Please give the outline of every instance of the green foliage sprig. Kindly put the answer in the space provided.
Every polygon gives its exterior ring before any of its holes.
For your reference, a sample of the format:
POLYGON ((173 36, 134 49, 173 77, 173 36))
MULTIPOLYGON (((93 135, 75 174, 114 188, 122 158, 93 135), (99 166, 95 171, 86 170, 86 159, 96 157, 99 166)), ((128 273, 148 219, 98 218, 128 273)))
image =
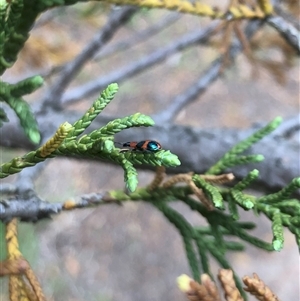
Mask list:
MULTIPOLYGON (((137 189, 138 179, 134 164, 150 164, 154 166, 178 166, 180 162, 177 156, 165 149, 154 153, 148 152, 129 151, 125 152, 114 146, 114 135, 127 128, 143 126, 152 126, 155 122, 148 116, 138 113, 126 117, 113 120, 101 128, 86 134, 82 134, 114 97, 118 89, 117 84, 110 84, 101 94, 83 116, 72 125, 67 122, 61 125, 53 137, 38 149, 1 165, 0 174, 2 178, 45 160, 57 156, 76 156, 114 161, 124 169, 124 179, 129 192, 113 191, 109 192, 109 198, 118 201, 134 201, 143 200, 152 204, 176 227, 182 237, 191 271, 195 280, 200 280, 200 273, 207 273, 212 276, 209 263, 209 256, 214 257, 223 268, 232 269, 226 257, 227 253, 231 251, 241 251, 244 247, 242 243, 229 241, 227 236, 235 236, 248 243, 267 251, 280 251, 284 245, 283 227, 287 228, 295 235, 298 246, 300 243, 300 202, 290 197, 300 186, 300 178, 294 179, 289 185, 278 192, 264 196, 259 197, 243 192, 259 177, 259 171, 255 169, 249 172, 246 177, 229 189, 219 185, 234 178, 228 175, 215 175, 225 169, 242 163, 256 162, 262 159, 260 155, 240 156, 241 153, 275 129, 280 124, 281 119, 277 118, 245 140, 239 143, 230 150, 204 175, 198 175, 191 173, 178 175, 163 183, 164 173, 160 168, 159 179, 154 186, 137 189), (256 226, 252 223, 239 222, 239 208, 246 210, 252 210, 256 213, 263 214, 272 222, 273 242, 264 241, 248 233, 256 226), (170 205, 175 201, 180 201, 184 203, 192 210, 197 212, 206 219, 208 226, 204 227, 192 226, 184 216, 170 205), (184 186, 175 186, 183 180, 184 186), (198 197, 197 201, 194 196, 198 197)), ((18 96, 26 91, 30 92, 27 83, 22 84, 19 90, 8 86, 11 95, 18 96)), ((235 275, 237 285, 243 295, 242 285, 235 275)))
MULTIPOLYGON (((244 246, 242 243, 230 241, 228 237, 236 237, 254 246, 267 251, 279 251, 283 246, 283 228, 288 227, 295 236, 299 246, 299 220, 300 214, 298 206, 298 211, 291 212, 289 216, 277 208, 270 209, 270 205, 258 202, 259 198, 247 194, 239 193, 246 199, 250 198, 254 205, 251 209, 255 211, 259 211, 265 214, 272 222, 272 230, 274 237, 272 242, 264 241, 248 233, 256 227, 255 223, 237 221, 239 215, 233 216, 229 206, 230 202, 234 203, 236 212, 238 211, 238 207, 244 208, 244 206, 237 202, 232 198, 232 191, 238 191, 236 187, 243 187, 245 183, 242 181, 232 188, 214 188, 219 190, 223 202, 228 204, 229 209, 229 213, 218 209, 211 211, 198 201, 193 198, 193 191, 187 186, 159 187, 150 192, 147 188, 139 188, 135 192, 128 195, 121 191, 115 191, 109 192, 112 198, 119 201, 134 201, 143 200, 150 203, 163 213, 163 214, 178 230, 182 238, 185 248, 189 265, 194 279, 198 281, 200 273, 206 273, 212 276, 209 263, 209 255, 215 258, 222 268, 233 269, 226 257, 227 253, 233 251, 244 251, 244 246), (205 218, 209 226, 204 227, 192 226, 189 222, 182 214, 171 207, 172 202, 178 201, 182 202, 205 218)), ((235 274, 234 277, 238 288, 246 301, 246 297, 242 289, 242 285, 235 274)), ((291 199, 282 202, 290 202, 296 207, 300 200, 291 199)), ((293 186, 296 191, 298 186, 293 186)), ((258 173, 255 170, 253 174, 258 173)))
MULTIPOLYGON (((29 139, 35 144, 39 143, 40 139, 40 135, 37 123, 29 105, 27 103, 23 98, 24 95, 29 94, 33 92, 40 87, 43 83, 43 79, 39 76, 35 76, 26 79, 15 84, 9 84, 5 82, 0 81, 0 101, 6 102, 15 112, 19 119, 20 123, 26 134, 29 139)), ((2 115, 6 113, 2 110, 2 115)), ((2 119, 4 122, 8 118, 2 119)))
MULTIPOLYGON (((247 139, 239 143, 226 153, 204 176, 187 174, 185 178, 181 173, 175 180, 167 180, 168 185, 164 185, 161 180, 156 188, 150 190, 146 188, 140 188, 128 195, 120 191, 110 192, 111 197, 119 201, 138 200, 143 200, 152 204, 177 228, 182 238, 190 268, 194 279, 198 281, 201 273, 211 274, 209 262, 209 255, 215 258, 223 268, 232 269, 226 257, 227 253, 231 251, 240 251, 244 250, 244 245, 238 242, 228 241, 227 236, 236 237, 254 246, 267 251, 279 251, 283 248, 284 240, 283 232, 286 226, 295 236, 298 246, 300 246, 300 201, 289 197, 300 188, 300 177, 295 179, 286 187, 276 193, 258 197, 244 192, 259 176, 259 171, 255 169, 249 172, 247 176, 230 188, 221 187, 214 182, 213 178, 205 176, 208 174, 216 174, 228 167, 240 164, 240 159, 238 155, 278 127, 282 118, 275 118, 272 122, 252 135, 247 139), (255 228, 255 223, 239 222, 239 208, 263 214, 271 221, 271 228, 273 235, 272 242, 264 241, 248 233, 255 228), (208 226, 204 227, 192 226, 183 215, 171 207, 172 202, 179 200, 184 203, 192 210, 197 212, 206 219, 208 226), (194 191, 190 185, 174 186, 180 179, 184 183, 189 183, 189 178, 201 189, 205 197, 212 202, 215 208, 214 210, 194 198, 194 191)), ((257 161, 260 155, 244 156, 246 162, 257 161)), ((242 295, 246 298, 240 282, 235 275, 235 280, 242 295)))
POLYGON ((109 103, 112 100, 118 89, 118 84, 111 84, 105 89, 87 112, 77 121, 72 125, 66 123, 61 126, 53 137, 44 145, 35 151, 30 152, 24 156, 15 158, 11 161, 1 165, 0 174, 1 179, 11 174, 19 172, 24 168, 32 166, 49 158, 57 156, 70 156, 79 155, 83 157, 97 159, 104 159, 112 161, 120 165, 124 170, 124 177, 127 187, 131 192, 136 189, 138 181, 137 176, 137 172, 133 165, 136 164, 148 164, 156 166, 161 166, 174 167, 180 165, 178 157, 169 151, 161 150, 155 153, 133 152, 123 152, 114 146, 114 134, 131 127, 148 126, 154 125, 154 121, 148 116, 139 113, 126 117, 113 120, 101 128, 79 137, 97 116, 109 103))
POLYGON ((42 11, 38 4, 41 1, 35 0, 20 0, 8 1, 2 0, 0 3, 0 75, 2 75, 6 69, 11 67, 15 63, 18 54, 23 47, 25 43, 29 36, 29 32, 31 29, 38 15, 42 11))
POLYGON ((205 173, 208 174, 218 174, 222 172, 226 169, 235 166, 243 164, 259 162, 263 161, 264 157, 260 154, 254 155, 238 156, 242 153, 270 133, 279 126, 282 121, 282 117, 277 117, 271 122, 267 125, 255 133, 245 140, 241 142, 236 145, 229 151, 215 164, 205 173))

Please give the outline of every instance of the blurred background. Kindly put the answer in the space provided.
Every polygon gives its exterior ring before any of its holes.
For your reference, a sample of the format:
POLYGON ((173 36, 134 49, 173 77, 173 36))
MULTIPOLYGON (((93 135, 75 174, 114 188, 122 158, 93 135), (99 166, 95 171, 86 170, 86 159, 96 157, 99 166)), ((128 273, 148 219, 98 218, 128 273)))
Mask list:
MULTIPOLYGON (((176 278, 184 273, 190 275, 180 235, 156 209, 143 202, 128 202, 121 206, 112 204, 94 209, 87 209, 61 213, 52 219, 32 224, 20 223, 20 240, 23 253, 32 265, 38 276, 49 300, 83 301, 157 301, 166 300, 183 301, 186 297, 177 289, 176 278)), ((263 30, 257 32, 251 42, 255 65, 243 54, 239 54, 232 65, 193 103, 182 110, 175 120, 177 124, 207 128, 247 128, 257 122, 267 122, 278 116, 289 118, 299 111, 299 61, 281 37, 272 28, 265 26, 263 30)), ((111 6, 92 2, 91 3, 53 9, 40 16, 16 64, 4 74, 3 80, 13 82, 39 73, 46 77, 46 85, 26 99, 33 105, 39 101, 59 73, 59 66, 73 59, 107 21, 111 6)), ((189 87, 222 51, 222 35, 216 35, 206 44, 197 44, 175 53, 162 62, 120 83, 119 93, 104 111, 104 116, 124 116, 139 112, 152 115, 161 111, 180 93, 189 87)), ((70 89, 99 77, 103 77, 168 45, 187 33, 204 28, 210 23, 210 19, 158 10, 141 9, 120 29, 94 59, 90 60, 72 83, 70 89), (139 35, 143 38, 127 49, 122 48, 125 42, 139 35), (151 35, 145 33, 161 24, 161 28, 151 35), (116 45, 121 45, 116 52, 108 53, 116 45)), ((78 161, 74 159, 56 158, 48 163, 36 183, 37 192, 45 200, 59 202, 80 194, 124 188, 122 168, 105 163, 78 161)), ((299 258, 297 246, 292 235, 287 230, 284 249, 280 252, 269 253, 247 246, 246 252, 228 254, 229 260, 240 277, 256 272, 278 295, 281 301, 299 301, 299 258)), ((258 226, 255 232, 261 239, 272 240, 271 225, 267 219, 248 212, 241 212, 241 219, 257 222, 258 226)), ((66 108, 84 112, 97 97, 97 93, 68 104, 66 108)), ((202 225, 205 221, 179 203, 173 205, 193 224, 202 225)), ((16 156, 24 154, 24 150, 1 148, 1 159, 3 163, 16 156)), ((139 170, 139 185, 146 185, 153 179, 153 172, 139 170)), ((0 300, 6 300, 7 296, 5 280, 1 279, 0 300)), ((216 276, 219 267, 212 259, 212 270, 216 276)), ((136 136, 131 140, 142 140, 148 137, 139 137, 139 129, 136 129, 136 136)), ((17 176, 12 176, 2 182, 13 182, 17 176)), ((289 8, 288 0, 284 10, 289 8)))

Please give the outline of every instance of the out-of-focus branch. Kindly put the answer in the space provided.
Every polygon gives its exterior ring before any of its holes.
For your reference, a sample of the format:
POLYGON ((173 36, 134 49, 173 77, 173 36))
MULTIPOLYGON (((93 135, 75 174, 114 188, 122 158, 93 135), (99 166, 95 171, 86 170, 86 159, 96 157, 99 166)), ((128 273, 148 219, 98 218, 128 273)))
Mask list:
POLYGON ((40 198, 33 194, 31 196, 26 198, 22 197, 0 202, 0 219, 4 222, 9 222, 12 218, 16 217, 20 218, 25 221, 37 221, 38 219, 50 217, 52 213, 55 214, 62 210, 62 205, 58 203, 50 203, 42 201, 40 198))
POLYGON ((291 24, 286 21, 286 20, 279 16, 271 16, 267 18, 267 23, 278 31, 292 47, 296 49, 299 54, 300 54, 300 34, 299 30, 291 24))
MULTIPOLYGON (((257 126, 244 130, 223 128, 217 129, 203 129, 194 127, 171 124, 163 124, 160 126, 123 131, 115 137, 119 141, 132 141, 133 137, 139 136, 145 138, 150 137, 160 142, 164 149, 169 149, 179 157, 182 165, 174 169, 169 169, 168 172, 177 173, 182 173, 193 171, 199 174, 203 174, 216 162, 232 147, 252 134, 259 127, 257 126)), ((300 146, 299 139, 290 139, 300 131, 297 129, 299 122, 297 118, 292 118, 293 121, 285 120, 281 126, 285 129, 281 137, 280 127, 271 135, 266 137, 247 152, 247 155, 254 154, 261 154, 265 157, 264 161, 256 164, 246 165, 235 167, 233 171, 237 179, 241 179, 252 169, 257 168, 260 172, 260 178, 258 184, 267 190, 272 190, 284 187, 294 178, 299 176, 299 168, 298 164, 299 160, 300 146), (290 130, 290 136, 286 137, 285 133, 289 131, 287 124, 289 124, 290 130)), ((41 131, 49 136, 55 132, 58 126, 67 120, 71 123, 76 121, 81 117, 81 113, 64 111, 65 112, 58 112, 54 117, 52 113, 38 117, 41 131)), ((5 138, 0 142, 2 146, 34 148, 28 142, 19 128, 17 124, 10 123, 4 125, 2 129, 6 132, 5 138)), ((89 128, 91 131, 103 126, 116 117, 107 117, 102 116, 93 122, 89 128)), ((143 166, 144 169, 149 169, 149 166, 143 166)), ((21 174, 27 170, 25 169, 21 174)))
POLYGON ((284 137, 288 139, 292 139, 294 137, 296 141, 299 141, 300 125, 300 114, 298 114, 284 121, 277 130, 276 132, 278 136, 280 136, 284 137))
POLYGON ((138 45, 138 43, 144 42, 148 39, 157 34, 171 25, 175 22, 181 17, 179 13, 172 12, 153 25, 143 30, 137 32, 131 37, 127 38, 107 47, 97 54, 94 59, 97 61, 107 57, 116 53, 116 52, 128 50, 134 46, 138 45))
POLYGON ((153 116, 153 118, 156 122, 158 121, 161 123, 170 122, 174 121, 174 120, 181 110, 189 104, 196 100, 199 95, 203 93, 209 86, 211 84, 220 76, 220 70, 222 66, 222 58, 219 58, 212 63, 200 76, 198 80, 188 87, 183 93, 179 94, 172 100, 171 104, 161 111, 153 116))
POLYGON ((17 191, 18 194, 25 194, 30 195, 35 190, 34 181, 43 170, 46 166, 47 164, 45 161, 44 164, 39 164, 33 167, 24 169, 18 176, 16 183, 17 191))
POLYGON ((8 195, 15 194, 17 191, 17 187, 15 185, 8 183, 0 183, 0 193, 1 197, 3 195, 8 195))
POLYGON ((49 218, 54 214, 58 214, 62 211, 67 210, 72 210, 80 208, 86 208, 100 205, 104 204, 113 203, 118 204, 115 199, 112 199, 109 194, 105 193, 93 193, 85 195, 80 196, 76 198, 78 200, 69 200, 65 202, 59 203, 53 203, 42 200, 34 193, 30 195, 20 194, 16 197, 9 200, 0 201, 0 218, 3 222, 7 222, 16 217, 24 221, 36 222, 41 219, 49 218))
MULTIPOLYGON (((172 122, 176 117, 182 109, 192 102, 196 100, 199 95, 203 93, 209 86, 211 84, 221 75, 221 71, 223 67, 224 59, 223 55, 214 61, 201 75, 198 80, 191 85, 182 93, 176 96, 172 101, 170 105, 160 112, 154 116, 154 120, 156 120, 161 123, 168 122, 172 122)), ((262 23, 261 21, 250 21, 245 31, 247 38, 250 39, 253 34, 258 30, 262 23)), ((230 58, 234 59, 237 54, 243 49, 243 45, 239 42, 235 42, 231 47, 229 53, 230 58)))
POLYGON ((300 25, 299 20, 297 20, 294 16, 283 10, 279 3, 276 2, 282 2, 280 1, 275 1, 276 3, 274 5, 274 9, 277 15, 278 15, 289 22, 290 23, 298 30, 300 30, 300 25))
POLYGON ((117 71, 111 73, 102 78, 98 78, 90 82, 66 92, 62 99, 63 103, 67 104, 75 102, 83 98, 91 95, 97 92, 105 87, 112 82, 116 82, 120 83, 126 79, 126 80, 142 71, 144 71, 154 65, 159 63, 167 58, 171 55, 189 46, 206 41, 210 37, 211 33, 215 30, 219 23, 219 21, 214 21, 208 26, 202 30, 198 30, 194 32, 187 34, 171 44, 161 49, 156 51, 145 57, 140 60, 130 64, 117 71))
MULTIPOLYGON (((163 30, 172 24, 180 18, 180 14, 173 12, 168 15, 164 17, 157 23, 145 29, 134 33, 133 36, 115 43, 115 44, 106 47, 93 57, 95 61, 101 60, 116 53, 121 51, 125 51, 135 46, 139 43, 145 42, 145 41, 163 30)), ((55 66, 41 74, 44 77, 48 77, 54 74, 59 72, 64 69, 66 64, 64 64, 55 66)))
MULTIPOLYGON (((30 199, 35 198, 35 204, 40 203, 41 200, 36 196, 34 183, 36 179, 45 168, 47 165, 49 161, 48 162, 44 162, 44 164, 39 164, 34 166, 30 168, 24 169, 20 174, 19 172, 15 185, 16 189, 17 187, 16 194, 16 195, 21 196, 26 199, 30 199)), ((45 143, 48 137, 44 135, 42 139, 41 144, 45 143)), ((28 211, 32 210, 31 205, 29 206, 30 210, 28 211)), ((27 204, 29 204, 28 201, 27 204)))
POLYGON ((126 7, 112 12, 107 22, 101 29, 93 38, 90 42, 75 59, 67 64, 62 71, 59 76, 57 80, 49 90, 43 102, 42 107, 44 109, 49 106, 56 109, 60 109, 61 103, 61 98, 64 91, 73 79, 79 72, 89 59, 90 61, 98 51, 102 47, 111 39, 114 34, 133 14, 137 9, 132 7, 126 7))

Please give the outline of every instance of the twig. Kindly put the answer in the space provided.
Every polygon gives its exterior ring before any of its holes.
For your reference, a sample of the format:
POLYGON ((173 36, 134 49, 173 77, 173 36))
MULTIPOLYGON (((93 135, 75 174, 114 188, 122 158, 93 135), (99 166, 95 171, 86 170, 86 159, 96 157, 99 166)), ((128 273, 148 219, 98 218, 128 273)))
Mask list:
POLYGON ((4 195, 7 194, 5 195, 15 194, 17 191, 17 187, 15 185, 8 183, 1 183, 0 186, 0 195, 4 195))
POLYGON ((0 219, 4 222, 9 222, 12 218, 16 217, 21 219, 25 221, 32 221, 34 222, 40 219, 45 218, 50 218, 51 214, 55 214, 59 213, 62 209, 62 204, 56 203, 50 203, 43 201, 35 195, 31 195, 30 197, 22 198, 21 196, 5 201, 0 201, 0 219))
POLYGON ((122 40, 104 49, 95 56, 94 60, 97 61, 102 60, 102 59, 114 54, 119 51, 124 51, 131 48, 139 43, 144 42, 148 39, 157 34, 178 20, 181 16, 177 13, 172 12, 153 25, 143 30, 137 32, 131 37, 127 39, 122 40))
POLYGON ((18 257, 17 259, 7 259, 3 261, 0 261, 0 277, 7 275, 14 274, 19 274, 24 273, 24 272, 28 267, 29 265, 27 261, 22 257, 18 257))
MULTIPOLYGON (((278 15, 289 22, 290 23, 298 30, 300 30, 300 25, 299 20, 298 20, 292 15, 282 9, 279 3, 275 4, 274 5, 274 9, 277 14, 278 15)), ((275 2, 280 2, 278 1, 277 1, 275 2)))
MULTIPOLYGON (((289 138, 295 136, 296 136, 297 132, 299 135, 300 131, 300 114, 296 114, 298 115, 292 116, 288 119, 285 119, 278 129, 276 129, 275 135, 280 136, 287 138, 289 138)), ((299 141, 299 137, 300 136, 296 137, 297 141, 299 141)))
POLYGON ((90 42, 76 58, 72 61, 67 64, 61 73, 57 80, 49 90, 43 102, 42 108, 49 106, 56 109, 60 109, 61 103, 61 98, 64 91, 73 79, 79 72, 88 60, 92 59, 94 55, 98 52, 101 47, 107 43, 107 41, 111 39, 114 34, 119 28, 122 25, 128 20, 137 9, 132 7, 125 7, 121 9, 112 12, 106 24, 101 29, 93 38, 90 42))
POLYGON ((216 184, 224 184, 230 182, 232 182, 234 179, 235 178, 233 173, 226 173, 228 174, 214 175, 199 175, 200 177, 209 183, 216 184))
MULTIPOLYGON (((171 122, 175 119, 179 112, 186 106, 196 100, 198 96, 204 92, 221 74, 220 72, 222 68, 224 59, 222 54, 219 58, 212 62, 210 66, 200 75, 199 79, 195 82, 182 93, 176 96, 168 107, 167 107, 159 113, 154 116, 154 120, 161 122, 159 123, 171 122)), ((262 23, 261 21, 250 21, 250 23, 245 30, 245 34, 248 39, 258 30, 262 23)), ((242 50, 243 46, 241 43, 237 42, 232 45, 230 50, 229 55, 232 59, 242 50)))
POLYGON ((30 196, 34 191, 35 189, 34 185, 34 181, 43 170, 46 166, 46 162, 43 163, 45 164, 39 164, 33 167, 24 169, 18 176, 16 183, 17 191, 18 194, 22 195, 26 195, 30 196))
POLYGON ((165 167, 163 166, 159 166, 157 167, 156 168, 156 172, 154 177, 150 184, 149 184, 147 189, 150 191, 155 189, 160 186, 166 175, 165 171, 166 171, 165 167))
POLYGON ((103 193, 93 193, 87 194, 80 196, 78 201, 73 200, 69 200, 65 201, 62 205, 62 210, 72 210, 80 208, 85 208, 90 207, 111 203, 119 204, 119 201, 118 201, 114 198, 110 196, 110 194, 106 192, 101 192, 103 193))
POLYGON ((292 47, 296 49, 299 55, 300 53, 300 34, 299 30, 291 24, 286 21, 286 20, 279 16, 271 16, 267 18, 267 23, 278 31, 292 47))
POLYGON ((36 296, 37 300, 38 301, 46 301, 46 299, 43 292, 38 280, 36 276, 30 266, 30 264, 27 269, 25 271, 25 275, 29 282, 33 291, 35 296, 36 296))
POLYGON ((200 31, 198 30, 189 34, 185 35, 176 41, 169 45, 147 56, 136 62, 130 64, 117 71, 111 73, 107 75, 103 78, 99 78, 83 85, 66 92, 62 99, 64 104, 69 104, 77 101, 83 98, 91 95, 97 92, 105 87, 109 84, 113 82, 117 82, 119 83, 126 79, 126 80, 138 73, 154 65, 159 63, 164 60, 171 55, 189 46, 206 41, 210 36, 219 23, 219 21, 214 21, 208 26, 204 29, 200 31))
MULTIPOLYGON (((9 200, 4 200, 0 202, 0 219, 5 222, 9 221, 12 217, 18 217, 24 220, 36 221, 40 218, 50 217, 50 214, 57 213, 61 210, 59 204, 53 204, 42 201, 36 194, 35 191, 34 180, 36 179, 46 166, 47 164, 45 161, 44 164, 38 164, 33 167, 24 169, 18 176, 15 186, 16 187, 15 191, 16 197, 9 200)), ((47 140, 45 136, 42 141, 44 142, 47 140)))
POLYGON ((43 293, 40 285, 36 277, 29 264, 25 259, 22 254, 19 248, 18 233, 18 228, 17 226, 18 222, 16 218, 14 218, 6 224, 6 231, 5 235, 7 251, 7 259, 2 266, 4 268, 1 272, 8 272, 8 269, 12 269, 10 274, 9 272, 9 291, 10 301, 19 300, 23 297, 27 297, 26 300, 39 301, 46 301, 45 297, 43 293), (31 286, 30 288, 24 280, 23 274, 26 276, 31 286), (15 272, 19 269, 19 274, 15 272))
POLYGON ((64 202, 58 203, 53 203, 43 200, 33 193, 33 192, 29 195, 25 193, 20 194, 16 197, 6 200, 0 202, 0 218, 3 222, 7 222, 14 218, 19 218, 23 221, 31 222, 35 222, 41 219, 49 218, 54 214, 58 214, 62 211, 68 210, 66 211, 82 208, 86 208, 111 203, 119 204, 119 202, 114 199, 107 192, 101 193, 92 193, 80 196, 79 196, 77 201, 73 200, 68 200, 64 202))
MULTIPOLYGON (((158 126, 138 129, 140 137, 153 137, 161 143, 163 147, 169 149, 180 157, 181 165, 175 169, 171 169, 167 172, 174 173, 185 173, 192 170, 196 173, 203 174, 236 143, 245 139, 256 130, 265 124, 260 123, 246 129, 222 128, 217 128, 205 129, 198 127, 185 126, 173 124, 164 124, 162 123, 158 126)), ((260 168, 260 177, 255 188, 270 191, 274 191, 285 186, 294 178, 299 176, 299 171, 298 164, 293 164, 290 162, 298 162, 300 147, 299 140, 295 133, 296 139, 288 139, 284 136, 281 137, 280 126, 274 133, 264 139, 250 149, 248 154, 262 154, 266 159, 258 165, 241 166, 235 168, 235 175, 238 180, 246 176, 251 168, 260 168), (277 139, 281 139, 279 145, 277 139)), ((41 132, 44 135, 53 135, 58 125, 67 120, 72 123, 81 118, 82 113, 78 112, 66 110, 62 112, 57 112, 55 116, 52 114, 37 116, 41 132)), ((20 148, 33 148, 24 137, 17 122, 12 122, 2 127, 3 132, 7 133, 4 140, 0 140, 0 146, 20 148)), ((95 130, 105 125, 110 121, 120 116, 101 116, 90 125, 90 130, 95 130)), ((118 137, 119 141, 131 141, 133 136, 137 134, 133 131, 127 130, 121 133, 118 137)), ((297 115, 294 119, 291 130, 297 125, 297 115)), ((283 122, 285 129, 283 135, 289 131, 289 127, 283 122)), ((150 169, 146 164, 143 168, 150 169)), ((25 169, 21 174, 27 170, 25 169)))
MULTIPOLYGON (((148 39, 160 32, 168 26, 172 24, 180 18, 180 14, 173 12, 164 17, 157 23, 147 28, 147 29, 136 32, 132 37, 122 40, 116 43, 105 48, 97 54, 95 55, 93 60, 96 61, 102 60, 102 59, 115 54, 117 52, 121 51, 125 51, 135 46, 139 43, 144 42, 148 39)), ((46 71, 41 75, 44 77, 48 77, 58 72, 59 72, 65 68, 66 64, 57 65, 46 71)))

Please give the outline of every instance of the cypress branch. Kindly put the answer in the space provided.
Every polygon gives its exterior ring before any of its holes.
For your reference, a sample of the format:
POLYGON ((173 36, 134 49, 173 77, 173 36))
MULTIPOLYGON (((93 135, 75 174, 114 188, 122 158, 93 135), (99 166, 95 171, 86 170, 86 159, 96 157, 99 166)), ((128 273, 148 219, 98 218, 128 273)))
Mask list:
POLYGON ((42 86, 44 82, 43 78, 40 76, 34 76, 27 78, 18 82, 19 83, 9 85, 9 88, 11 95, 12 96, 17 98, 32 93, 42 86))
MULTIPOLYGON (((216 259, 223 268, 233 270, 233 269, 229 263, 223 255, 218 249, 214 244, 210 243, 207 242, 207 247, 212 256, 216 259)), ((239 291, 245 300, 247 300, 247 297, 244 290, 243 289, 242 284, 239 278, 233 271, 233 275, 235 282, 235 283, 239 291)))
MULTIPOLYGON (((103 110, 113 99, 118 90, 118 84, 114 83, 112 83, 105 89, 103 91, 90 108, 80 119, 73 124, 73 130, 69 132, 68 136, 66 138, 66 142, 73 140, 83 132, 92 122, 103 110)), ((92 137, 91 133, 88 137, 92 137)), ((84 140, 80 142, 84 143, 84 140)), ((99 135, 96 136, 99 137, 99 135)))
POLYGON ((236 202, 230 194, 227 198, 228 204, 228 209, 231 215, 234 220, 238 220, 239 218, 238 207, 236 202))
POLYGON ((273 194, 271 194, 258 198, 258 202, 269 203, 275 203, 280 202, 285 199, 289 198, 291 194, 297 191, 300 187, 300 177, 293 179, 291 183, 282 189, 278 192, 273 194))
POLYGON ((195 237, 194 230, 190 224, 186 220, 183 216, 173 209, 168 206, 165 202, 162 201, 158 202, 152 202, 153 205, 162 212, 169 221, 177 228, 181 235, 185 246, 186 253, 193 276, 194 280, 200 281, 200 277, 199 264, 192 242, 192 238, 195 237))
POLYGON ((232 188, 239 191, 241 191, 249 187, 253 181, 257 179, 259 175, 259 171, 256 169, 255 169, 248 173, 249 174, 238 183, 232 188))
POLYGON ((227 168, 237 165, 251 163, 260 162, 265 158, 261 155, 237 156, 246 150, 266 136, 268 135, 278 127, 282 121, 282 117, 277 117, 261 129, 257 131, 252 135, 248 138, 240 142, 236 145, 230 150, 215 164, 205 173, 208 174, 217 174, 223 172, 227 168))
POLYGON ((221 208, 221 210, 224 206, 223 202, 223 198, 218 189, 214 186, 208 183, 203 179, 197 175, 194 175, 192 178, 196 185, 204 191, 209 197, 213 202, 216 208, 221 208))
POLYGON ((4 101, 14 110, 20 121, 20 123, 25 133, 30 140, 35 144, 39 143, 40 139, 40 135, 37 123, 29 105, 21 96, 31 93, 40 87, 43 83, 43 79, 38 76, 33 76, 35 77, 28 78, 15 84, 10 84, 0 81, 0 99, 4 101))
POLYGON ((122 159, 121 165, 124 171, 124 180, 126 184, 126 188, 131 192, 135 191, 137 187, 138 181, 137 175, 138 175, 136 170, 133 165, 130 161, 124 159, 123 161, 122 159))
POLYGON ((254 207, 255 204, 254 203, 252 199, 241 192, 239 190, 231 189, 230 192, 233 199, 233 200, 243 208, 246 210, 248 210, 254 207))
POLYGON ((273 244, 274 250, 279 251, 283 248, 284 237, 283 236, 283 227, 281 218, 281 214, 279 210, 275 212, 274 213, 272 219, 272 224, 273 240, 273 244))

